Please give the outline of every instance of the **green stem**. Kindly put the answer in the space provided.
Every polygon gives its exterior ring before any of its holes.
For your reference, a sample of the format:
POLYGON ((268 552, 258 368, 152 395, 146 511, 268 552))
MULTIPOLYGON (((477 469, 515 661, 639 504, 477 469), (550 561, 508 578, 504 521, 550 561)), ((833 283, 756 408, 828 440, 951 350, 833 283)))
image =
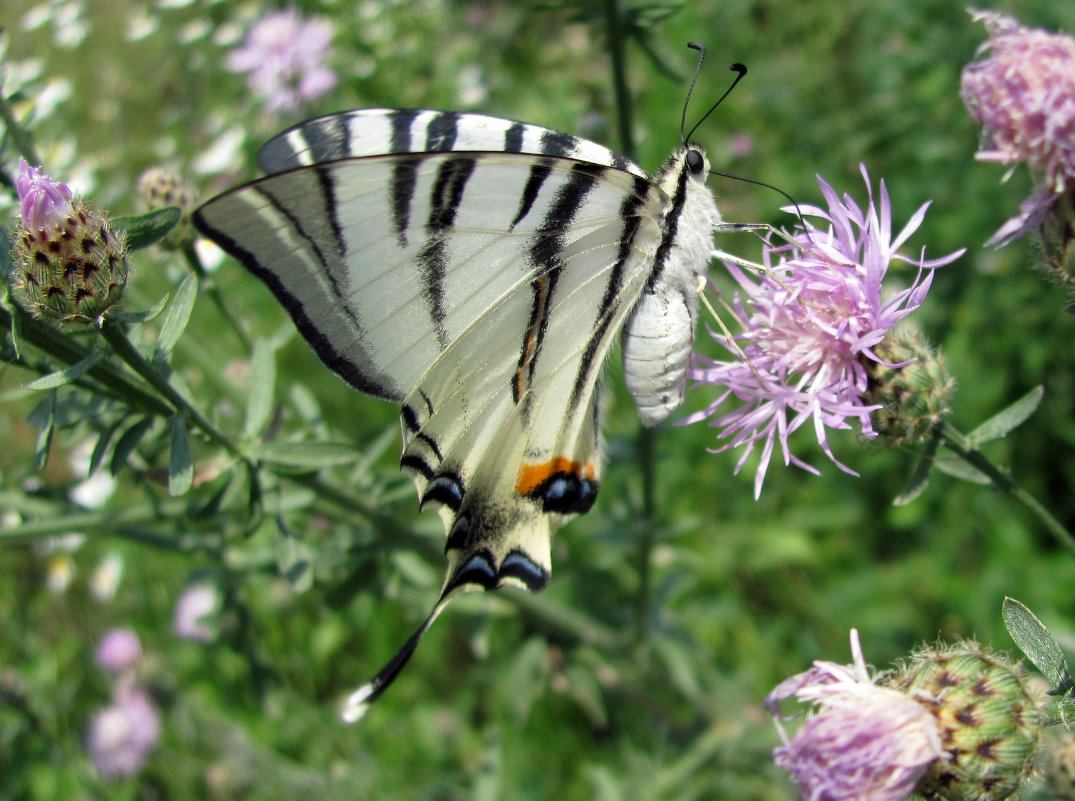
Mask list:
POLYGON ((100 321, 100 329, 105 339, 112 347, 115 354, 148 383, 174 408, 175 412, 185 414, 192 424, 211 440, 232 455, 245 461, 245 457, 239 447, 218 430, 173 387, 142 355, 127 339, 125 327, 111 318, 106 317, 100 321))
POLYGON ((26 160, 32 166, 40 165, 41 161, 36 151, 30 134, 15 118, 11 107, 0 92, 0 120, 2 120, 15 148, 26 160))
POLYGON ((626 78, 626 57, 624 45, 625 39, 622 29, 621 16, 618 0, 605 0, 604 5, 606 28, 611 64, 619 137, 622 151, 628 158, 635 159, 635 149, 633 131, 633 114, 631 97, 626 78))
POLYGON ((190 267, 196 275, 220 313, 230 326, 246 352, 251 353, 252 345, 248 337, 225 303, 218 287, 204 268, 192 242, 185 242, 182 247, 182 251, 190 267))
POLYGON ((969 464, 990 478, 996 488, 1008 494, 1038 519, 1047 530, 1055 537, 1059 544, 1075 556, 1075 537, 1043 506, 1032 496, 1016 483, 1011 474, 995 466, 979 451, 969 446, 964 435, 948 423, 942 423, 938 430, 938 434, 945 446, 969 464))
POLYGON ((149 532, 130 533, 128 530, 166 520, 180 520, 188 510, 188 501, 174 500, 157 503, 106 510, 77 512, 40 518, 0 529, 0 543, 7 544, 36 539, 76 531, 90 535, 123 535, 159 547, 181 550, 182 546, 177 538, 149 532))

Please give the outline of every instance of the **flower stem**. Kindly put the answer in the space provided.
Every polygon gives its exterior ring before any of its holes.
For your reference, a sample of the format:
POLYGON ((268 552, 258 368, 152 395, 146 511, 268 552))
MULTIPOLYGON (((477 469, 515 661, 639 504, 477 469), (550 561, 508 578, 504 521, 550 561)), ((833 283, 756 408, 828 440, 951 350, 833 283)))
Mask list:
POLYGON ((947 448, 990 479, 996 488, 1005 492, 1035 516, 1066 550, 1075 555, 1075 537, 1043 506, 1016 482, 1010 473, 995 466, 978 450, 970 447, 965 436, 945 421, 938 427, 938 435, 947 448))
POLYGON ((15 150, 26 159, 29 164, 36 165, 41 163, 31 136, 27 130, 18 122, 10 106, 0 91, 0 118, 3 122, 7 133, 10 137, 15 150))
POLYGON ((105 339, 112 348, 114 353, 146 381, 179 413, 185 414, 192 424, 212 441, 221 447, 234 457, 246 460, 239 447, 218 430, 173 387, 142 355, 128 340, 125 328, 122 324, 108 317, 104 317, 99 323, 100 330, 105 339))

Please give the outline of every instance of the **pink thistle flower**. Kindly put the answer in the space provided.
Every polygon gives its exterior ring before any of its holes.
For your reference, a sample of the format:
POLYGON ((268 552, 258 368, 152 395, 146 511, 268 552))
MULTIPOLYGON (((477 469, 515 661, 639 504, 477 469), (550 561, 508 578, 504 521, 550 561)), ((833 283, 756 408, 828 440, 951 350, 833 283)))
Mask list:
POLYGON ((333 33, 331 24, 322 18, 303 19, 297 10, 292 8, 267 14, 252 26, 241 47, 231 54, 228 65, 233 71, 248 73, 248 84, 252 91, 266 101, 266 108, 270 111, 298 109, 303 102, 317 98, 332 89, 337 83, 336 75, 324 65, 331 54, 330 45, 333 33))
POLYGON ((138 772, 159 741, 161 730, 160 712, 140 687, 120 687, 112 705, 98 711, 92 718, 87 738, 87 750, 91 759, 101 776, 106 779, 117 779, 134 775, 138 772))
POLYGON ((785 680, 766 697, 765 706, 773 716, 783 744, 774 750, 775 764, 788 770, 801 789, 801 798, 813 801, 899 801, 912 793, 919 780, 936 760, 946 758, 936 720, 927 707, 903 692, 876 685, 867 672, 856 630, 851 631, 852 666, 817 660, 810 670, 785 680), (790 739, 781 724, 780 702, 793 697, 814 707, 814 712, 790 739))
POLYGON ((139 639, 136 633, 130 629, 113 629, 106 633, 99 643, 95 653, 95 660, 100 667, 110 672, 119 673, 135 665, 142 655, 142 650, 139 639))
POLYGON ((208 584, 197 584, 189 587, 183 592, 176 604, 173 623, 173 630, 179 637, 199 642, 211 642, 216 634, 207 621, 216 613, 219 605, 219 595, 215 587, 208 584))
POLYGON ((961 75, 961 95, 971 117, 983 125, 983 142, 976 156, 978 160, 1003 164, 1026 163, 1043 180, 1021 205, 1020 213, 1006 222, 988 241, 988 245, 1003 246, 1029 232, 1042 222, 1057 200, 1075 186, 1075 38, 1023 27, 1014 18, 990 11, 971 10, 972 17, 984 24, 990 36, 978 51, 988 55, 966 66, 961 75))
POLYGON ((932 269, 957 259, 965 250, 931 261, 911 259, 896 252, 920 226, 929 203, 923 204, 896 236, 892 236, 890 200, 883 180, 880 185, 880 210, 875 207, 868 173, 861 167, 869 199, 865 212, 846 194, 841 200, 829 184, 818 178, 829 210, 813 206, 800 207, 803 216, 820 218, 829 224, 828 232, 798 229, 787 243, 767 241, 762 252, 766 273, 755 279, 733 264, 725 263, 746 297, 735 296, 732 310, 743 331, 734 337, 738 350, 725 337, 709 330, 714 339, 737 355, 727 362, 696 354, 686 376, 698 386, 710 385, 725 388, 714 402, 679 422, 683 425, 705 420, 728 442, 711 453, 743 446, 745 452, 735 468, 738 473, 757 443, 763 445, 753 488, 758 498, 775 445, 779 442, 785 464, 792 464, 818 475, 818 471, 790 453, 788 438, 794 431, 811 422, 822 450, 841 470, 857 475, 834 457, 826 437, 826 428, 848 429, 855 420, 865 438, 876 437, 869 414, 880 407, 866 404, 870 363, 887 364, 874 351, 892 328, 921 304, 932 282, 932 269), (883 299, 881 285, 893 260, 905 261, 919 268, 910 287, 883 299), (717 415, 723 404, 733 396, 742 403, 736 408, 717 415))
POLYGON ((55 229, 64 227, 70 219, 75 217, 72 192, 66 184, 52 179, 43 173, 42 167, 32 167, 20 156, 18 176, 14 179, 21 206, 21 219, 23 227, 35 235, 44 230, 51 233, 55 229))

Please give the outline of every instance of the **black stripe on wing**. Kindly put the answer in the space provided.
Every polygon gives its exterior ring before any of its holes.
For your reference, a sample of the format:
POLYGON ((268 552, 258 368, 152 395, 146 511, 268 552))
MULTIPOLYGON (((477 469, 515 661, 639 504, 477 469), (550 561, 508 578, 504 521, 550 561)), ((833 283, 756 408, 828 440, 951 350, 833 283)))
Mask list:
POLYGON ((556 288, 563 266, 562 257, 566 232, 581 209, 587 196, 597 184, 607 168, 593 163, 577 162, 572 166, 570 178, 558 191, 533 239, 528 258, 538 276, 531 283, 533 299, 530 319, 521 345, 518 367, 512 381, 513 398, 517 404, 525 398, 521 410, 525 420, 529 415, 533 397, 526 390, 532 382, 547 331, 556 288))
POLYGON ((475 169, 476 158, 471 156, 445 159, 439 168, 430 199, 430 212, 425 228, 428 237, 425 245, 417 258, 420 269, 424 295, 440 348, 444 351, 450 343, 449 336, 445 323, 448 312, 445 296, 445 283, 447 263, 447 237, 455 222, 456 215, 462 202, 466 186, 475 169))

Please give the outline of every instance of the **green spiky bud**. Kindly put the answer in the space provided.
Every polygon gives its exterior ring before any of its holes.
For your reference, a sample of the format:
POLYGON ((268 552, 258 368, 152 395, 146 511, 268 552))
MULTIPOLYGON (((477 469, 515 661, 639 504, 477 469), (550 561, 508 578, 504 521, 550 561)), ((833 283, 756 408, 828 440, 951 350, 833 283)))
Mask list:
POLYGON ((883 363, 872 361, 868 362, 869 386, 866 399, 869 404, 879 404, 881 408, 871 413, 871 419, 878 434, 897 445, 912 444, 924 441, 949 410, 948 402, 954 387, 954 379, 948 371, 943 355, 931 347, 913 326, 905 324, 895 329, 873 351, 883 363))
POLYGON ((12 279, 15 298, 32 314, 64 324, 75 323, 90 324, 120 299, 128 277, 128 265, 123 234, 112 230, 107 217, 91 209, 81 200, 73 197, 66 185, 53 181, 38 168, 31 168, 22 160, 16 183, 22 207, 22 224, 14 233, 12 279))
POLYGON ((915 792, 928 801, 1000 801, 1011 796, 1030 775, 1042 736, 1042 718, 1018 668, 1005 656, 994 653, 974 642, 964 642, 955 645, 922 648, 882 683, 913 696, 934 715, 948 759, 935 762, 918 782, 915 792))
MULTIPOLYGON (((1050 279, 1070 292, 1075 288, 1075 192, 1068 192, 1057 198, 1037 229, 1033 232, 1032 240, 1036 246, 1038 266, 1050 279)), ((1075 311, 1075 300, 1068 307, 1068 312, 1075 311)))
POLYGON ((175 173, 160 167, 153 167, 142 173, 138 185, 138 197, 141 210, 147 212, 173 206, 181 209, 181 216, 177 225, 158 244, 165 249, 176 250, 194 240, 194 232, 190 220, 190 213, 193 202, 193 192, 175 173))

